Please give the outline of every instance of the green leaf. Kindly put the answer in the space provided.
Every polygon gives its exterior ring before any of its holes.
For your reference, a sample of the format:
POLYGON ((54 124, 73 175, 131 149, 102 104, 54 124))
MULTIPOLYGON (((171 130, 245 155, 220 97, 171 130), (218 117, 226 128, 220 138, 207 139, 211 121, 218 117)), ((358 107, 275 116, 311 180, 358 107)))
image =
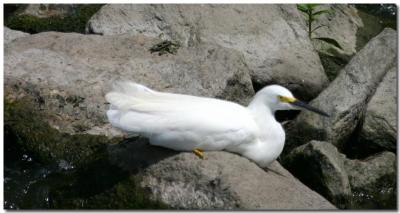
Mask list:
POLYGON ((301 10, 302 11, 306 11, 307 9, 307 5, 305 4, 297 4, 297 9, 301 10))
POLYGON ((338 48, 343 50, 343 49, 335 39, 324 37, 316 37, 318 38, 314 38, 312 39, 317 39, 323 41, 332 45, 338 48))
POLYGON ((316 7, 320 5, 321 4, 306 4, 307 9, 312 10, 314 10, 316 7))
POLYGON ((297 9, 304 13, 307 13, 308 11, 307 6, 304 4, 297 4, 297 9))
POLYGON ((326 27, 326 25, 321 25, 316 27, 310 32, 313 32, 318 29, 322 27, 326 27))
POLYGON ((328 9, 329 10, 322 10, 314 13, 311 15, 315 17, 315 18, 321 15, 322 14, 326 13, 330 13, 332 11, 328 9))

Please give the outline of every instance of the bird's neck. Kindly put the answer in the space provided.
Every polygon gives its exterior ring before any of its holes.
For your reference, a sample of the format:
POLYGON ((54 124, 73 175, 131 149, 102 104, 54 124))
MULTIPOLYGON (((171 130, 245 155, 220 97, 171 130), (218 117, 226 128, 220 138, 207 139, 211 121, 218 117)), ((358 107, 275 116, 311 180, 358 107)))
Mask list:
POLYGON ((275 120, 274 114, 275 110, 266 105, 262 100, 258 100, 254 99, 249 105, 248 108, 253 115, 255 121, 260 128, 259 139, 258 143, 256 143, 249 147, 250 151, 247 153, 250 153, 248 157, 263 165, 267 165, 277 158, 280 154, 282 152, 285 140, 285 134, 283 129, 280 123, 275 120))
POLYGON ((262 117, 265 119, 273 119, 275 122, 275 118, 274 115, 276 110, 272 107, 272 108, 266 105, 265 101, 263 99, 256 96, 250 103, 248 106, 248 109, 257 117, 262 117))
POLYGON ((274 114, 275 113, 275 109, 270 107, 271 106, 267 106, 264 101, 255 99, 249 104, 248 108, 249 110, 252 114, 257 124, 261 129, 266 130, 265 133, 267 138, 274 137, 271 135, 275 133, 274 132, 266 131, 269 129, 271 129, 282 128, 280 123, 276 121, 274 114))

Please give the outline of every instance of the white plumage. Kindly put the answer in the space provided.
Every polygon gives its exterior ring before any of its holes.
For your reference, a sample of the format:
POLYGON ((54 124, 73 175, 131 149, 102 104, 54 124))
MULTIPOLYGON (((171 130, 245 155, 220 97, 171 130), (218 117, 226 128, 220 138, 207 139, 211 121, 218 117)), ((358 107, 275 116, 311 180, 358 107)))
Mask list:
POLYGON ((225 150, 238 153, 256 162, 262 167, 266 166, 278 157, 284 147, 285 135, 283 128, 274 118, 274 111, 280 109, 296 109, 290 103, 282 102, 282 96, 294 101, 293 95, 286 89, 277 85, 266 87, 257 93, 247 108, 235 103, 217 99, 170 93, 158 92, 136 83, 126 81, 124 82, 116 82, 112 91, 105 95, 107 100, 111 105, 106 115, 112 125, 125 131, 133 133, 139 133, 149 138, 151 144, 181 151, 188 151, 199 149, 207 151, 214 150, 225 150))

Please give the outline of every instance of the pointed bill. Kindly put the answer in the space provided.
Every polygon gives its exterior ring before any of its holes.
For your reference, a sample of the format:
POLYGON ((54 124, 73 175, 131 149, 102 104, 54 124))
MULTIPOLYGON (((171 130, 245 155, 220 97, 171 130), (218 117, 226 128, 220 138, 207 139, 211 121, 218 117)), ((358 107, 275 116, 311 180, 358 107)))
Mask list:
POLYGON ((290 103, 290 104, 301 108, 306 109, 310 111, 314 112, 323 116, 330 117, 330 115, 323 111, 316 108, 305 103, 297 99, 290 103))

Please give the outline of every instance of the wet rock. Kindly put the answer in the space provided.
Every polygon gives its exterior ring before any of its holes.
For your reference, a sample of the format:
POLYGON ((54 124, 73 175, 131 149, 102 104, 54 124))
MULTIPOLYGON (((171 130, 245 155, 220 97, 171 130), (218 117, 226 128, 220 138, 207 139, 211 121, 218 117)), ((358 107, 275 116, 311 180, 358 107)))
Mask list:
POLYGON ((244 55, 244 60, 250 70, 255 89, 261 88, 267 84, 277 83, 287 87, 300 97, 307 99, 314 97, 327 85, 327 79, 318 56, 314 51, 304 27, 304 21, 294 5, 133 5, 119 5, 115 4, 105 6, 91 18, 87 26, 87 32, 105 35, 112 35, 128 33, 132 35, 144 35, 152 37, 161 37, 167 40, 178 40, 183 46, 195 47, 203 43, 212 43, 239 52, 244 55))
POLYGON ((357 34, 357 50, 361 49, 369 40, 379 34, 385 27, 389 27, 396 30, 396 11, 388 8, 390 7, 395 9, 395 5, 385 4, 355 4, 356 8, 357 8, 359 17, 361 18, 363 23, 363 27, 359 28, 357 34), (376 12, 378 11, 385 11, 384 13, 376 12), (381 9, 375 9, 379 7, 381 9))
POLYGON ((24 4, 14 5, 15 11, 10 10, 5 18, 4 25, 12 29, 18 30, 32 34, 51 31, 64 32, 73 32, 84 33, 86 24, 93 14, 101 8, 102 4, 24 4))
POLYGON ((222 47, 204 43, 195 48, 182 47, 178 49, 176 54, 159 55, 150 53, 149 48, 160 40, 143 36, 122 35, 110 36, 86 35, 71 33, 46 32, 29 36, 16 42, 11 42, 6 46, 4 67, 6 91, 11 96, 17 99, 21 96, 32 96, 38 108, 55 115, 46 120, 52 127, 60 131, 72 134, 79 133, 94 133, 113 137, 123 135, 111 129, 106 117, 108 106, 104 97, 105 93, 110 91, 112 83, 116 80, 132 80, 157 90, 226 99, 245 104, 254 93, 248 69, 241 55, 237 52, 222 47))
POLYGON ((288 127, 286 144, 284 152, 287 153, 294 148, 311 140, 321 140, 329 142, 335 145, 341 150, 361 119, 368 100, 373 94, 386 72, 396 66, 397 55, 396 53, 397 35, 396 31, 387 28, 383 32, 373 39, 360 51, 355 55, 349 63, 334 81, 315 99, 310 104, 327 112, 332 116, 324 117, 312 112, 302 111, 300 114, 288 127))
POLYGON ((362 160, 349 160, 345 161, 345 166, 347 173, 349 176, 349 180, 352 190, 353 209, 396 209, 397 203, 396 196, 397 192, 396 171, 397 166, 396 161, 396 155, 390 152, 385 152, 374 155, 362 160))
POLYGON ((29 36, 30 34, 15 30, 13 30, 7 27, 4 27, 4 44, 6 44, 16 39, 23 37, 29 36))
POLYGON ((109 148, 110 160, 127 171, 140 171, 142 178, 141 186, 149 192, 152 199, 160 201, 173 208, 186 209, 335 209, 335 207, 315 192, 309 189, 295 178, 276 161, 268 169, 263 170, 254 163, 245 158, 226 152, 205 152, 205 159, 201 159, 192 153, 179 153, 159 147, 150 146, 146 140, 142 139, 137 140, 114 146, 109 148))
POLYGON ((393 67, 386 75, 369 102, 366 110, 361 132, 360 134, 361 140, 364 146, 371 147, 371 149, 375 149, 386 150, 394 152, 396 151, 397 125, 397 97, 396 93, 397 83, 397 68, 393 67))
POLYGON ((20 146, 24 152, 32 154, 37 161, 46 164, 56 163, 59 168, 63 170, 70 170, 76 168, 81 168, 96 160, 106 152, 107 145, 121 141, 121 138, 115 137, 111 139, 101 135, 77 134, 72 135, 67 133, 64 133, 56 129, 52 128, 46 120, 51 119, 54 115, 50 112, 44 112, 39 110, 37 105, 31 96, 26 96, 13 99, 7 94, 5 100, 4 120, 5 124, 4 129, 7 140, 20 146))
POLYGON ((293 149, 287 157, 284 163, 285 167, 305 184, 322 195, 339 208, 345 208, 351 206, 351 190, 346 170, 344 164, 345 160, 345 156, 338 152, 337 148, 330 143, 318 141, 312 141, 308 143, 293 149))

